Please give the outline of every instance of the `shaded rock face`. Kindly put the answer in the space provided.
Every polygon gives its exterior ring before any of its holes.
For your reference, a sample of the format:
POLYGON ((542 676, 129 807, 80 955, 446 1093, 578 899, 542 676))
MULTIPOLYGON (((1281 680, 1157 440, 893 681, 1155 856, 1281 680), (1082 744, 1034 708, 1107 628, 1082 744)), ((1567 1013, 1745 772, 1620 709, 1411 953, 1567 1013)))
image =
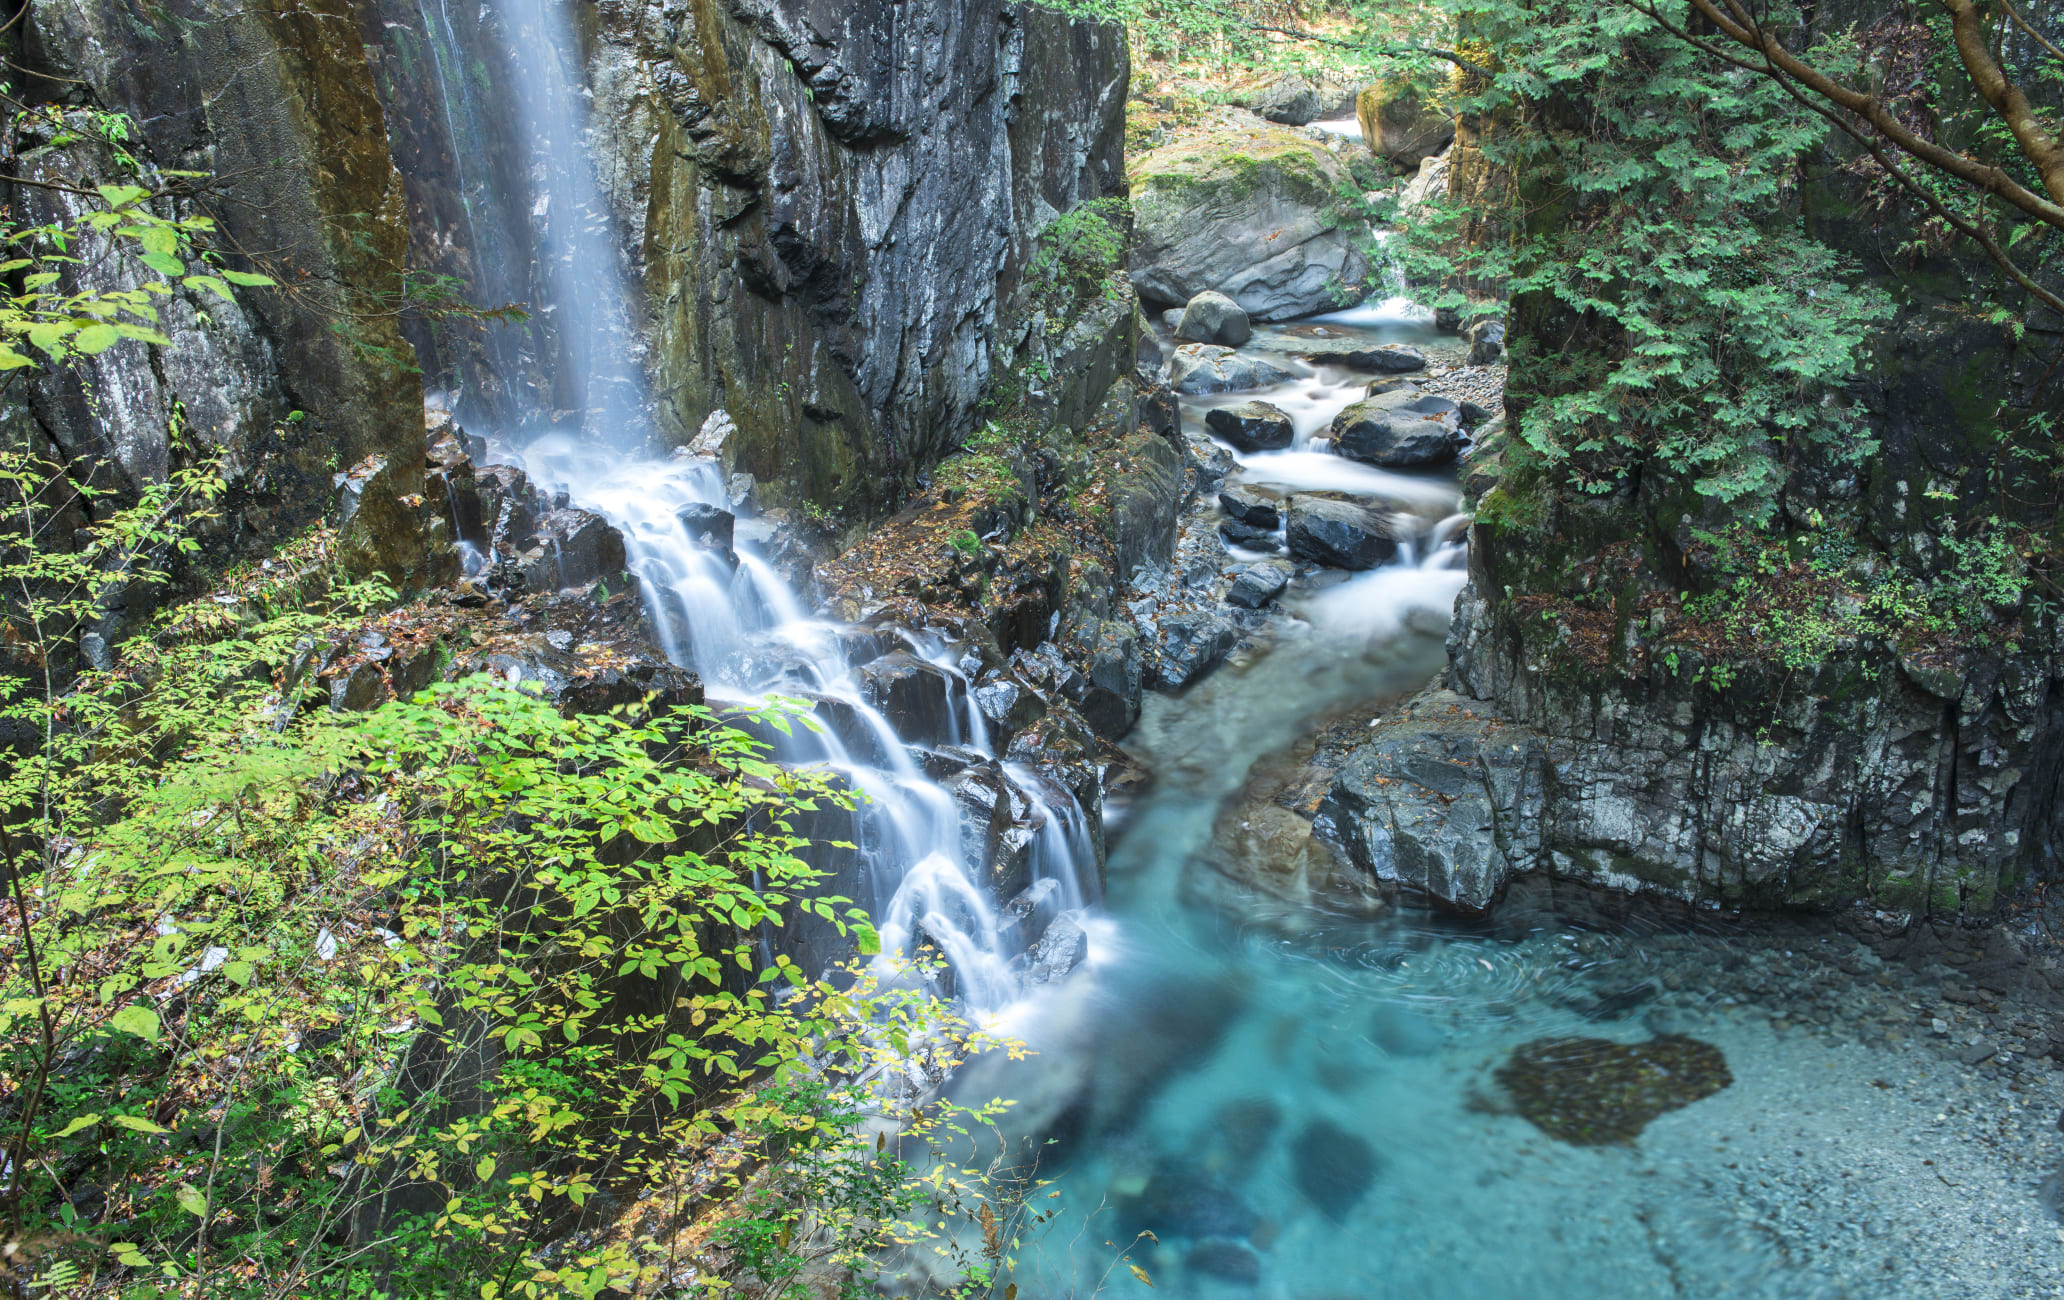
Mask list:
POLYGON ((1252 98, 1249 104, 1253 111, 1267 121, 1290 126, 1304 126, 1317 119, 1328 105, 1319 87, 1305 77, 1295 74, 1285 74, 1252 98))
MULTIPOLYGON (((725 467, 828 506, 878 510, 910 487, 917 473, 966 436, 989 381, 1018 345, 1027 296, 1047 286, 1022 283, 1039 233, 1076 204, 1123 193, 1122 106, 1129 64, 1122 31, 999 0, 644 2, 579 7, 594 163, 648 318, 641 323, 658 435, 682 444, 713 410, 726 409, 738 428, 724 450, 725 467)), ((470 154, 429 135, 404 145, 418 261, 474 281, 492 277, 450 242, 446 215, 463 207, 454 161, 470 154)), ((381 0, 383 65, 397 95, 419 104, 472 89, 440 84, 413 4, 381 0)), ((507 234, 514 284, 530 276, 520 214, 495 218, 507 234)), ((490 31, 459 32, 465 52, 497 67, 490 31)), ((521 94, 521 86, 489 90, 476 112, 492 125, 496 97, 521 94)), ((482 165, 508 171, 506 142, 488 145, 482 165)), ((492 359, 439 354, 466 374, 492 359)), ((1129 310, 1107 323, 1129 332, 1129 310)))
POLYGON ((1256 320, 1274 321, 1352 305, 1367 295, 1371 270, 1359 247, 1358 222, 1339 200, 1340 189, 1351 182, 1345 167, 1326 147, 1298 132, 1260 127, 1254 130, 1229 129, 1167 146, 1134 161, 1131 170, 1136 239, 1132 255, 1132 280, 1143 300, 1180 306, 1207 289, 1226 294, 1256 320))
MULTIPOLYGON (((423 513, 401 501, 422 491, 421 397, 410 348, 392 324, 408 244, 401 188, 386 148, 382 111, 356 29, 298 0, 261 9, 196 0, 139 10, 101 0, 58 0, 23 11, 23 94, 125 113, 142 131, 130 150, 157 167, 203 171, 218 181, 200 209, 216 221, 222 248, 264 250, 267 269, 296 280, 296 292, 241 289, 236 305, 182 290, 166 302, 167 350, 120 344, 64 376, 31 381, 26 414, 32 440, 63 455, 102 462, 102 487, 125 493, 167 472, 172 410, 180 409, 201 447, 227 451, 232 484, 208 557, 227 560, 275 545, 327 512, 333 499, 332 470, 370 463, 363 477, 376 492, 342 536, 345 562, 407 584, 438 576, 431 559, 439 548, 423 513)), ((15 175, 84 187, 134 178, 87 144, 58 146, 24 135, 15 175)), ((9 185, 6 198, 23 220, 37 222, 76 211, 77 196, 9 185)), ((85 267, 90 283, 113 288, 160 277, 121 255, 85 267)), ((162 206, 167 217, 196 210, 162 206)))
POLYGON ((1445 149, 1455 136, 1454 120, 1449 115, 1426 103, 1416 92, 1398 85, 1382 84, 1364 89, 1357 98, 1356 111, 1365 142, 1371 150, 1399 167, 1416 168, 1428 157, 1445 149))

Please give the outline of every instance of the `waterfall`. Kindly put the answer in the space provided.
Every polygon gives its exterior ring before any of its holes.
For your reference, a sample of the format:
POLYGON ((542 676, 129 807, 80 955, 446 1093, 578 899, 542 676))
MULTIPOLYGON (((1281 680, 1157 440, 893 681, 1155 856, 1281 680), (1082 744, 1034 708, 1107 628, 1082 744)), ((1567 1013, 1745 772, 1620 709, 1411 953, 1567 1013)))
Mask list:
MULTIPOLYGON (((955 647, 926 633, 841 625, 815 618, 760 550, 769 530, 731 499, 714 457, 651 454, 634 296, 600 186, 588 163, 586 103, 571 25, 557 0, 516 0, 494 30, 519 109, 510 125, 528 143, 528 192, 483 195, 531 225, 538 262, 532 313, 548 320, 559 346, 543 383, 525 386, 520 375, 499 376, 520 407, 492 437, 519 457, 533 483, 608 518, 620 530, 658 645, 670 659, 698 673, 714 706, 742 714, 779 698, 803 702, 815 729, 758 729, 780 762, 825 768, 863 798, 849 853, 826 850, 840 865, 839 891, 853 896, 878 920, 885 969, 930 949, 948 966, 938 984, 976 1015, 996 1015, 1022 995, 1028 950, 1051 920, 1097 899, 1097 858, 1086 815, 1070 792, 1027 768, 1000 765, 955 647), (983 882, 986 862, 971 861, 963 800, 927 770, 1002 791, 988 816, 1010 818, 1033 879, 1021 898, 995 898, 983 882)), ((482 118, 469 78, 440 86, 445 123, 482 118)))

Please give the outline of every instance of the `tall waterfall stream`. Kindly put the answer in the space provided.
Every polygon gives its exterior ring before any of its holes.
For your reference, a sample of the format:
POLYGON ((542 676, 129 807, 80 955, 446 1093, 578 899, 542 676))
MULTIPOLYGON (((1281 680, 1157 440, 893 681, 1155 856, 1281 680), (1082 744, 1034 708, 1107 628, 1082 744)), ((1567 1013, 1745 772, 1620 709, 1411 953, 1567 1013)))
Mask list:
MULTIPOLYGON (((1338 913, 1279 901, 1224 868, 1289 787, 1299 744, 1422 686, 1442 666, 1441 628, 1463 579, 1454 482, 1368 469, 1315 445, 1331 416, 1356 395, 1356 377, 1317 366, 1265 397, 1294 416, 1294 447, 1240 457, 1247 482, 1368 497, 1417 522, 1415 540, 1390 567, 1295 589, 1263 639, 1182 697, 1153 697, 1130 746, 1157 778, 1114 837, 1102 899, 1093 830, 1072 794, 1020 765, 1001 770, 1031 812, 1034 923, 1000 910, 965 860, 957 803, 912 757, 910 740, 995 761, 957 646, 916 637, 894 647, 812 615, 757 550, 747 515, 733 547, 706 544, 680 518, 687 507, 733 508, 709 461, 650 454, 628 289, 599 192, 583 158, 579 79, 562 61, 573 40, 552 0, 525 0, 508 11, 507 58, 535 145, 533 193, 492 195, 534 233, 541 310, 559 341, 558 393, 532 393, 529 422, 502 429, 533 477, 618 524, 664 649, 726 703, 800 695, 842 723, 782 740, 782 760, 835 766, 868 798, 848 888, 871 909, 891 952, 928 938, 951 962, 953 991, 968 1009, 1021 1035, 1037 1052, 1028 1062, 981 1061, 954 1082, 970 1096, 1015 1098, 1007 1129, 1055 1183, 1060 1212, 1021 1253, 1018 1295, 1150 1294, 1117 1260, 1121 1252, 1155 1279, 1155 1294, 1198 1297, 1914 1296, 2064 1294, 1988 1287, 1996 1258, 2060 1259, 2028 1169, 1978 1144, 1982 1102, 2022 1133, 2042 1100, 1974 1079, 1927 1042, 1920 989, 1847 938, 1690 926, 1665 932, 1545 907, 1506 909, 1493 927, 1412 912, 1338 913), (1724 1053, 1730 1085, 1652 1120, 1636 1142, 1563 1143, 1497 1100, 1493 1076, 1528 1043, 1576 1038, 1628 1043, 1688 1034, 1724 1053), (862 690, 855 667, 885 653, 909 656, 938 687, 924 737, 899 736, 862 690), (1088 959, 1065 981, 1028 987, 1022 977, 1026 939, 1067 913, 1090 934, 1088 959)), ((1327 321, 1340 336, 1424 342, 1431 328, 1389 302, 1327 321)), ((445 102, 447 121, 480 121, 476 107, 445 102)))

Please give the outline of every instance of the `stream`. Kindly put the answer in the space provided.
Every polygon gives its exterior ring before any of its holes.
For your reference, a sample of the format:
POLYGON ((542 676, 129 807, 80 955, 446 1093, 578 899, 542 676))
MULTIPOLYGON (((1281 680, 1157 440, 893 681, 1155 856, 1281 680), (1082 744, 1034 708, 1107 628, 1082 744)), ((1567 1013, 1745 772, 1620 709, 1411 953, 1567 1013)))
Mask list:
MULTIPOLYGON (((950 991, 969 1012, 1025 1040, 1029 1059, 980 1058, 952 1082, 961 1097, 1013 1099, 1005 1130, 1022 1168, 1046 1180, 1016 1256, 1018 1296, 1353 1297, 2063 1296, 2064 1235, 2042 1203, 2058 1090, 1974 1055, 1977 1030, 1943 1019, 1936 970, 1894 965, 1830 927, 1741 929, 1701 916, 1669 929, 1548 893, 1508 900, 1493 925, 1360 898, 1352 908, 1257 886, 1253 843, 1315 858, 1285 811, 1323 738, 1361 727, 1442 669, 1444 626, 1465 578, 1454 476, 1377 470, 1332 453, 1324 430, 1369 377, 1296 357, 1310 338, 1439 346, 1430 324, 1394 300, 1288 326, 1260 326, 1248 349, 1292 370, 1291 383, 1184 404, 1193 434, 1210 407, 1263 398, 1291 414, 1292 447, 1236 456, 1242 481, 1289 491, 1351 493, 1405 520, 1398 559, 1368 572, 1308 571, 1231 661, 1180 696, 1151 695, 1126 747, 1154 780, 1130 808, 1111 808, 1109 861, 1099 880, 1093 829, 1075 794, 1021 764, 1001 762, 970 695, 981 663, 939 638, 819 620, 758 550, 760 535, 708 460, 652 455, 620 261, 594 180, 578 157, 580 97, 553 50, 575 48, 555 5, 515 9, 507 58, 527 94, 539 192, 493 196, 509 229, 529 228, 561 359, 556 392, 529 395, 529 421, 502 431, 536 481, 619 526, 662 648, 701 675, 715 703, 748 706, 775 695, 806 700, 827 726, 771 739, 784 762, 828 765, 867 797, 848 858, 830 861, 877 917, 888 952, 933 944, 951 963, 950 991), (1014 810, 1028 881, 1014 899, 995 898, 963 844, 962 781, 981 781, 1014 810), (1577 1112, 1609 1127, 1625 1121, 1626 1099, 1583 1094, 1619 1052, 1660 1041, 1676 1054, 1641 1087, 1672 1100, 1601 1142, 1557 1128, 1577 1112), (1063 915, 1087 935, 1083 962, 1062 980, 1026 982, 1027 943, 1063 915), (1527 1111, 1513 1099, 1556 1089, 1562 1112, 1527 1111), (1563 1073, 1514 1073, 1548 1044, 1563 1073)), ((913 1290, 922 1269, 889 1263, 884 1288, 913 1290)), ((448 122, 485 120, 477 105, 445 104, 448 122)), ((1226 547, 1213 560, 1235 564, 1260 554, 1226 547)))

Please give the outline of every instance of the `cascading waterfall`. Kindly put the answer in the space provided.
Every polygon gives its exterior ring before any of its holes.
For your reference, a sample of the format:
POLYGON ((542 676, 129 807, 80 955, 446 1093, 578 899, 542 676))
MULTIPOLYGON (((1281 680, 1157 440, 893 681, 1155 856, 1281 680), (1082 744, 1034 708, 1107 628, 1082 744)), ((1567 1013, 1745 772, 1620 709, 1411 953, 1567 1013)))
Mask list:
MULTIPOLYGON (((530 143, 530 193, 494 195, 530 220, 540 265, 533 314, 547 317, 558 340, 558 369, 498 440, 515 447, 532 481, 606 517, 620 529, 661 650, 702 677, 711 698, 742 712, 784 697, 804 703, 818 727, 765 734, 780 762, 826 766, 864 797, 854 835, 854 880, 839 882, 878 918, 885 965, 931 947, 948 963, 946 985, 974 1014, 998 1014, 1022 994, 1023 952, 1053 917, 1096 901, 1097 862, 1084 813, 1071 794, 1025 768, 1001 769, 953 646, 905 631, 844 626, 814 618, 759 549, 766 531, 732 501, 714 457, 652 457, 629 281, 615 249, 606 205, 583 148, 585 95, 572 54, 573 33, 555 0, 522 0, 503 13, 502 50, 523 107, 516 127, 530 143), (957 754, 964 768, 986 768, 1018 789, 1038 896, 1015 907, 988 895, 963 847, 962 809, 951 792, 920 769, 911 745, 957 754), (870 690, 869 675, 902 673, 926 706, 899 731, 870 690)), ((469 85, 447 79, 442 94, 468 96, 469 85)), ((467 103, 456 114, 477 120, 479 106, 467 103)))

